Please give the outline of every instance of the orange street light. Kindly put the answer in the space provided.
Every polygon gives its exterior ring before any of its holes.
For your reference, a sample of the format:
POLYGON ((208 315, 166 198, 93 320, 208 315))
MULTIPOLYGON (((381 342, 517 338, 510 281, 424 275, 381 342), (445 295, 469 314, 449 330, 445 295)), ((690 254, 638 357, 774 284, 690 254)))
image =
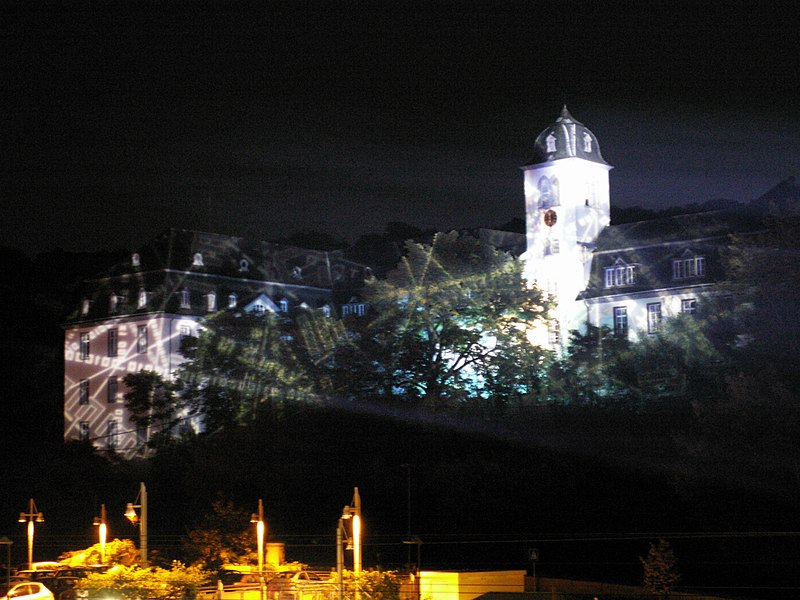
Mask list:
POLYGON ((28 569, 33 570, 33 554, 34 532, 34 523, 43 523, 44 521, 43 513, 39 512, 32 497, 29 502, 28 512, 21 512, 18 520, 21 524, 27 522, 28 554, 28 569))
POLYGON ((105 564, 105 549, 107 537, 107 530, 106 511, 105 504, 101 504, 101 512, 100 517, 95 517, 92 524, 98 527, 98 533, 100 548, 101 558, 100 560, 101 564, 105 564))

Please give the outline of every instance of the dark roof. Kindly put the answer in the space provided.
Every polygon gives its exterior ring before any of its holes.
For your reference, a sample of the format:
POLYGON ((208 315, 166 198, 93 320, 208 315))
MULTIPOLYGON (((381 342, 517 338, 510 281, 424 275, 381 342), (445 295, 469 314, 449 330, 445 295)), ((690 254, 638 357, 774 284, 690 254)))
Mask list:
POLYGON ((715 211, 706 213, 697 213, 607 227, 599 235, 593 258, 589 282, 582 298, 593 298, 617 295, 623 293, 628 295, 668 288, 674 289, 707 284, 721 280, 725 274, 725 252, 733 235, 752 235, 766 230, 766 225, 761 217, 741 212, 729 211, 715 211), (636 271, 635 282, 630 285, 609 288, 605 287, 605 269, 616 265, 634 265, 636 271), (703 256, 705 273, 701 276, 674 279, 672 266, 675 259, 703 256))
POLYGON ((72 322, 163 311, 171 313, 200 315, 207 314, 207 296, 211 291, 216 294, 218 308, 226 308, 230 294, 237 294, 237 306, 243 306, 263 293, 276 303, 285 298, 293 308, 303 302, 314 309, 328 302, 345 303, 362 285, 369 271, 367 267, 344 258, 340 251, 318 251, 191 230, 171 229, 164 232, 103 273, 82 283, 83 298, 90 301, 88 313, 83 313, 83 302, 67 319, 72 322), (146 306, 139 308, 138 300, 141 289, 147 293, 146 306), (184 305, 182 296, 184 289, 189 293, 189 306, 184 305), (111 296, 118 298, 116 309, 112 308, 111 296))
POLYGON ((531 159, 522 166, 524 168, 560 159, 576 157, 603 164, 607 164, 601 155, 598 141, 592 132, 580 122, 573 118, 565 105, 556 121, 541 132, 535 141, 533 155, 531 159))

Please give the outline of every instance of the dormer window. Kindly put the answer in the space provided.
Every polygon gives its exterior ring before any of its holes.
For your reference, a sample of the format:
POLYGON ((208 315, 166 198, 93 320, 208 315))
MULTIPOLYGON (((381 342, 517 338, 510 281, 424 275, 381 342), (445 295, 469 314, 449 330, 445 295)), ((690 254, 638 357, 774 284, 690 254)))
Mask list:
POLYGON ((113 314, 117 312, 118 310, 119 296, 114 292, 112 292, 109 297, 109 313, 113 314))
POLYGON ((238 298, 236 293, 230 293, 228 297, 228 308, 231 309, 236 308, 238 302, 238 298))
POLYGON ((134 267, 140 267, 141 265, 140 259, 140 255, 137 253, 133 253, 131 256, 131 265, 134 267))
POLYGON ((327 304, 322 306, 320 310, 321 310, 323 316, 326 317, 330 317, 332 313, 330 305, 327 304))
POLYGON ((260 303, 255 303, 252 308, 254 313, 258 316, 263 316, 266 312, 266 308, 267 308, 264 304, 260 303))
POLYGON ((187 288, 183 288, 179 293, 180 299, 180 309, 188 309, 191 307, 190 300, 190 293, 187 288))
POLYGON ((216 304, 217 306, 216 297, 216 292, 211 291, 206 294, 207 311, 212 312, 216 310, 216 304))
POLYGON ((590 134, 584 131, 583 138, 583 151, 588 153, 592 152, 592 138, 590 134))
POLYGON ((619 258, 613 265, 604 269, 604 280, 606 288, 623 287, 635 284, 637 265, 633 264, 627 264, 619 258))
POLYGON ((284 298, 279 301, 279 308, 280 312, 287 313, 288 313, 289 309, 289 303, 287 299, 284 298))
POLYGON ((696 278, 705 276, 705 257, 696 255, 687 249, 681 257, 672 261, 673 280, 696 278))
POLYGON ((204 266, 203 259, 203 255, 200 253, 196 253, 193 255, 193 259, 192 266, 204 266))
POLYGON ((87 298, 82 299, 81 310, 81 315, 83 316, 87 316, 90 310, 91 306, 91 302, 92 301, 87 298))
POLYGON ((349 315, 354 315, 362 317, 366 315, 367 309, 367 305, 364 303, 359 301, 356 297, 352 297, 348 303, 342 305, 342 317, 345 317, 349 315))
POLYGON ((246 259, 241 259, 239 262, 239 271, 242 272, 248 272, 249 270, 249 261, 246 259))
POLYGON ((148 293, 144 288, 140 288, 138 295, 137 308, 141 309, 147 307, 148 297, 148 293))
POLYGON ((302 269, 300 266, 294 266, 291 272, 291 276, 293 279, 300 280, 303 278, 302 269))
POLYGON ((547 153, 555 153, 557 149, 556 146, 556 138, 551 131, 546 138, 546 149, 547 153))

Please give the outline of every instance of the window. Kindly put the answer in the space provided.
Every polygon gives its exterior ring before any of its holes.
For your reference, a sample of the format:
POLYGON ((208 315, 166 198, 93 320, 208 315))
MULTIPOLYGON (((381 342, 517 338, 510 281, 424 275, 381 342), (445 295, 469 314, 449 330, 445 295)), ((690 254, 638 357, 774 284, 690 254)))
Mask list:
POLYGON ((84 298, 82 302, 82 306, 81 311, 82 316, 87 316, 89 313, 91 306, 91 300, 84 298))
POLYGON ((620 306, 613 308, 613 320, 614 334, 619 337, 628 337, 628 322, 627 307, 620 306))
POLYGON ((588 132, 584 132, 583 137, 583 151, 588 153, 592 151, 592 137, 588 132))
POLYGON ((548 239, 545 241, 544 254, 545 256, 557 254, 559 253, 560 248, 558 239, 548 239))
POLYGON ((249 269, 249 264, 248 260, 244 259, 241 259, 239 263, 239 270, 242 272, 247 272, 249 269))
POLYGON ((79 441, 88 441, 90 437, 90 427, 88 421, 80 421, 79 424, 79 441))
POLYGON ((661 302, 656 303, 647 303, 647 321, 648 333, 657 333, 660 331, 661 321, 661 302))
POLYGON ((118 446, 118 422, 115 420, 109 420, 107 423, 107 449, 116 449, 118 446))
POLYGON ((90 356, 90 340, 89 333, 80 333, 80 360, 88 360, 90 356))
POLYGON ((147 326, 137 326, 137 352, 141 354, 147 353, 148 347, 148 341, 147 326))
POLYGON ((253 312, 258 316, 263 316, 266 312, 267 307, 263 304, 261 303, 257 303, 253 305, 253 312))
POLYGON ((190 300, 190 294, 188 289, 185 288, 180 291, 180 308, 184 309, 188 309, 191 307, 190 300))
POLYGON ((112 292, 109 297, 109 313, 113 314, 117 312, 118 310, 119 296, 115 293, 112 292))
POLYGON ((559 345, 561 340, 560 331, 560 325, 558 321, 552 321, 548 329, 548 340, 550 345, 554 346, 559 345))
POLYGON ((331 315, 331 309, 330 305, 326 304, 321 307, 321 311, 323 316, 328 317, 332 316, 331 315))
POLYGON ((110 376, 107 381, 107 403, 114 403, 118 401, 118 376, 110 376))
POLYGON ((681 312, 684 313, 691 314, 695 313, 696 309, 696 298, 691 298, 687 299, 681 299, 681 312))
POLYGON ((137 253, 133 253, 131 257, 131 264, 133 267, 137 267, 141 266, 140 257, 141 256, 137 253))
POLYGON ((366 315, 366 304, 350 300, 352 302, 342 305, 342 316, 354 315, 362 317, 366 315))
POLYGON ((238 298, 236 293, 231 293, 228 297, 228 309, 232 309, 236 307, 238 302, 238 298))
POLYGON ((206 294, 207 311, 211 312, 216 310, 216 293, 213 291, 211 291, 206 294))
POLYGON ((705 257, 693 255, 687 250, 681 258, 673 260, 672 264, 673 272, 673 279, 683 279, 701 277, 705 276, 705 257))
POLYGON ((627 286, 635 283, 636 273, 636 265, 628 265, 618 260, 613 266, 604 268, 604 273, 605 287, 607 288, 627 286))
POLYGON ((147 292, 144 288, 140 288, 138 295, 138 299, 137 306, 139 309, 147 307, 147 296, 148 296, 147 292))
POLYGON ((118 354, 118 329, 109 329, 107 333, 107 352, 109 357, 116 357, 118 354))
POLYGON ((203 259, 203 257, 201 253, 195 253, 193 256, 193 266, 204 266, 203 259))
POLYGON ((289 311, 289 303, 287 299, 284 298, 279 301, 279 311, 285 313, 289 311))
POLYGON ((79 382, 79 405, 87 405, 89 402, 90 390, 89 379, 81 379, 79 382))
POLYGON ((546 149, 547 153, 552 153, 556 152, 556 138, 551 131, 546 138, 546 149))

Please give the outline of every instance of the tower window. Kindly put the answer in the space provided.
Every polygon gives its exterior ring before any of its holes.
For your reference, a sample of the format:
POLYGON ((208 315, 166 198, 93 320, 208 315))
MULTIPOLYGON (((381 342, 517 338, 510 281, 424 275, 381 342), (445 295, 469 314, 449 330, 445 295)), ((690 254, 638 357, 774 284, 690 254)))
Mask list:
POLYGON ((185 288, 180 291, 180 307, 183 309, 188 309, 191 307, 190 300, 190 293, 188 289, 185 288))

